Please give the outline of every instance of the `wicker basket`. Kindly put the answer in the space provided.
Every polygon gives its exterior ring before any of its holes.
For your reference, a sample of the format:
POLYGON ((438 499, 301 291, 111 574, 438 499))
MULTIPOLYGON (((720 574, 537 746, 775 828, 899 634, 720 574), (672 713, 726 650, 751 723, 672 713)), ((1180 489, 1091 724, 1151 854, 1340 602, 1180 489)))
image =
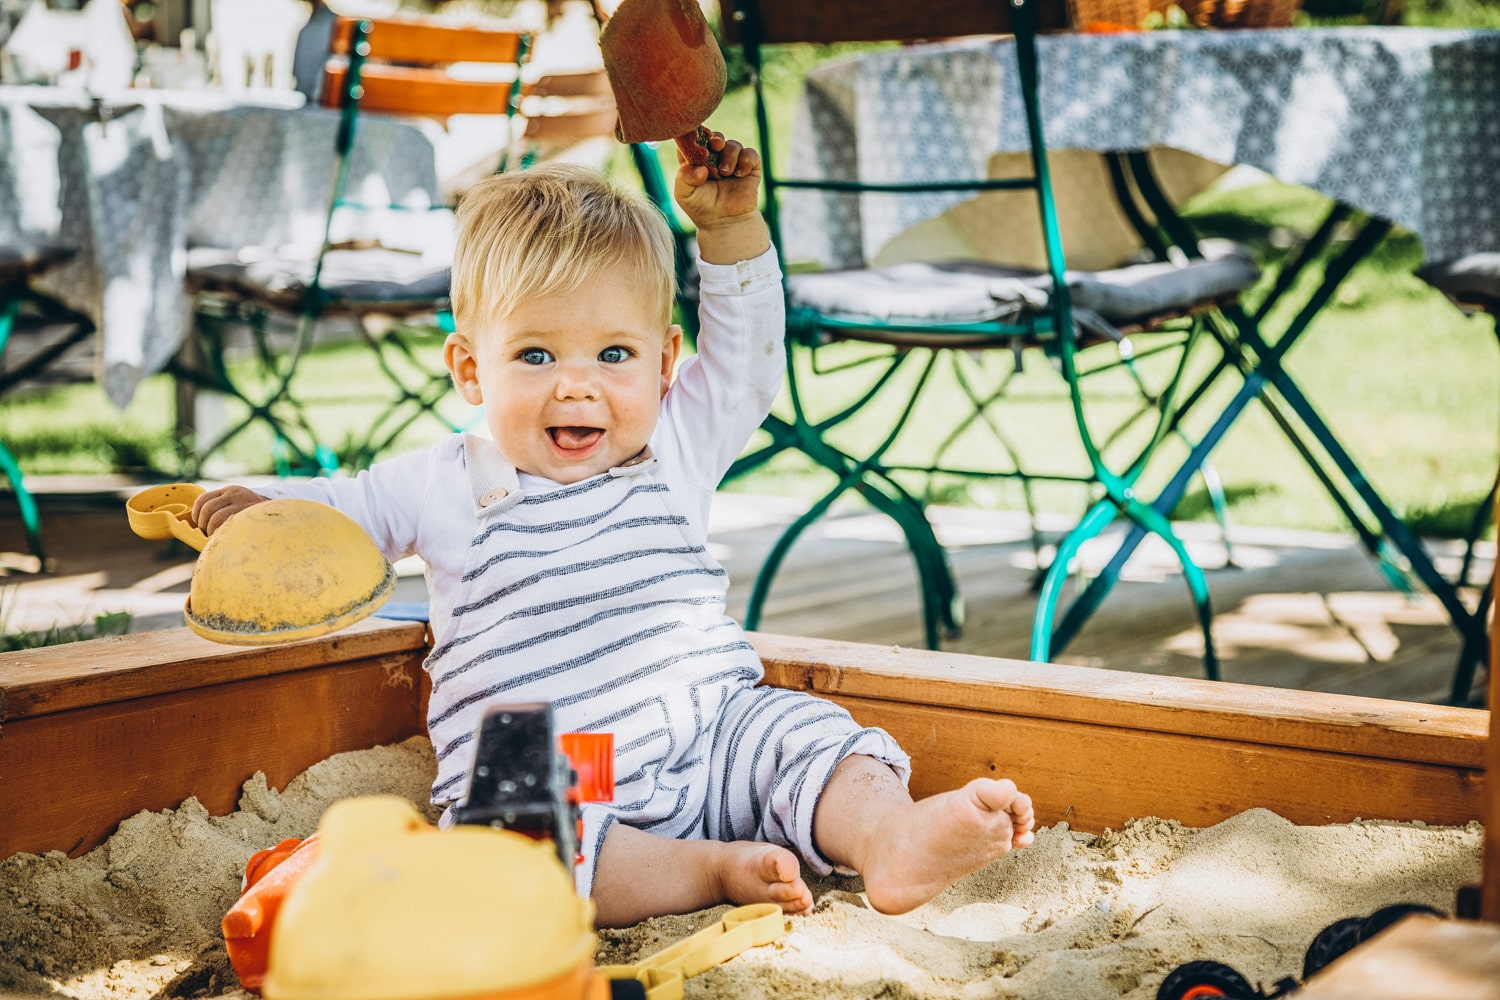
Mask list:
POLYGON ((1110 26, 1124 28, 1138 27, 1151 12, 1164 14, 1172 6, 1179 6, 1193 25, 1206 28, 1266 28, 1289 27, 1301 4, 1301 0, 1068 0, 1071 27, 1080 31, 1110 26))
POLYGON ((1180 0, 1179 4, 1184 10, 1191 22, 1200 27, 1231 28, 1278 28, 1291 26, 1294 16, 1300 8, 1302 0, 1180 0))
POLYGON ((1087 30, 1105 26, 1133 28, 1141 23, 1152 9, 1152 0, 1068 0, 1069 22, 1071 27, 1078 30, 1087 30))

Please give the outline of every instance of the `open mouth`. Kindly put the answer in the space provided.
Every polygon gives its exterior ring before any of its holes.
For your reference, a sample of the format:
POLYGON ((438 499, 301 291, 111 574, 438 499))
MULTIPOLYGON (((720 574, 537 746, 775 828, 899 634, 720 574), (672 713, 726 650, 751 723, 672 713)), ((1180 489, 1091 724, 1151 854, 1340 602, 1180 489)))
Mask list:
POLYGON ((602 439, 604 433, 603 428, 579 426, 548 427, 547 432, 558 449, 565 452, 582 452, 590 449, 602 439))

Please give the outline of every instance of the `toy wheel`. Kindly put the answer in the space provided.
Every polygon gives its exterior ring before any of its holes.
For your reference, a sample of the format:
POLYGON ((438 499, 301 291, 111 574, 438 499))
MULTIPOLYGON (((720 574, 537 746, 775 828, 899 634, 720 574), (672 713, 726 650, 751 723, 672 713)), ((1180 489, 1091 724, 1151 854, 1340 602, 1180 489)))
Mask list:
POLYGON ((1261 995, 1238 971, 1222 963, 1211 961, 1193 961, 1180 966, 1164 979, 1157 992, 1157 1000, 1212 1000, 1217 997, 1232 1000, 1257 1000, 1261 995))
POLYGON ((1414 914, 1426 914, 1438 917, 1446 917, 1444 913, 1432 907, 1421 904, 1402 903, 1390 905, 1376 910, 1362 922, 1358 940, 1362 942, 1369 939, 1405 917, 1414 914))
POLYGON ((1332 923, 1319 932, 1310 945, 1305 956, 1302 978, 1306 980, 1336 959, 1350 950, 1360 939, 1360 930, 1366 918, 1350 917, 1332 923))

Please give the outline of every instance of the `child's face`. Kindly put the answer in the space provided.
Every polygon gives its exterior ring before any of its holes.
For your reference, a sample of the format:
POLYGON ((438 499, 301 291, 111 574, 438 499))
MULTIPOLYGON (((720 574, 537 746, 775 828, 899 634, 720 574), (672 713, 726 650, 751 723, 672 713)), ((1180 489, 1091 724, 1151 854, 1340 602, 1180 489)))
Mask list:
POLYGON ((504 455, 518 470, 566 484, 576 483, 628 462, 643 450, 656 426, 660 402, 668 389, 681 344, 681 330, 674 326, 665 328, 645 297, 633 289, 632 275, 606 270, 572 293, 534 298, 519 305, 508 316, 481 329, 451 334, 444 351, 459 394, 470 404, 484 406, 488 429, 504 455))

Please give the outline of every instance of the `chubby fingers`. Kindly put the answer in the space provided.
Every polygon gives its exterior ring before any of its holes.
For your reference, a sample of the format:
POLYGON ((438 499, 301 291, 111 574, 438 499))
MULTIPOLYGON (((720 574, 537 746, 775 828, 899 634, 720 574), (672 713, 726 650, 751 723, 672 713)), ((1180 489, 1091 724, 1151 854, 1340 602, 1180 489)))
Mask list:
POLYGON ((707 147, 714 155, 716 166, 691 166, 681 148, 677 148, 677 158, 683 178, 693 186, 700 186, 712 178, 746 177, 760 168, 761 160, 757 150, 746 147, 737 140, 727 138, 721 132, 713 131, 708 134, 707 147))
POLYGON ((202 494, 195 500, 191 514, 192 523, 207 535, 211 535, 217 530, 234 514, 263 500, 259 495, 243 487, 232 486, 202 494))
POLYGON ((746 177, 759 170, 761 164, 760 155, 755 149, 743 146, 738 140, 724 139, 721 148, 717 149, 718 159, 717 172, 720 177, 746 177))

